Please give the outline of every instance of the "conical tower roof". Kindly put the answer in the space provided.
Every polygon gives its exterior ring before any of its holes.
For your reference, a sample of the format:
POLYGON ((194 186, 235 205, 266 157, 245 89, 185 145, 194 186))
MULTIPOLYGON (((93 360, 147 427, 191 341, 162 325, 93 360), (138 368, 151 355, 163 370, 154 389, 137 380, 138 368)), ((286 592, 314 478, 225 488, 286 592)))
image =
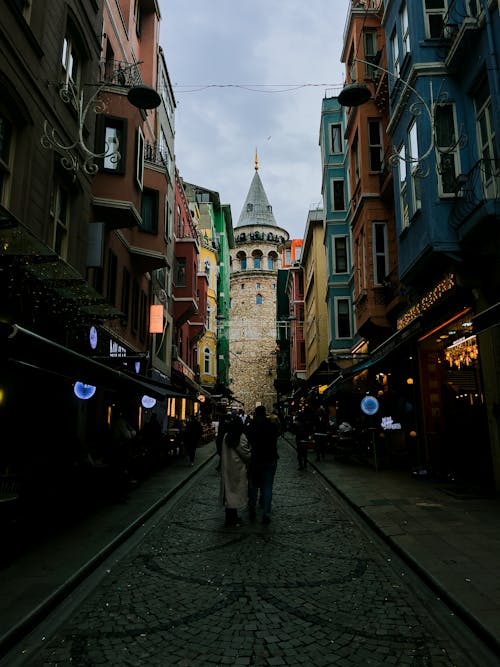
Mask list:
POLYGON ((256 153, 255 162, 255 172, 244 204, 238 220, 237 227, 248 225, 256 225, 263 224, 265 225, 278 226, 275 219, 260 177, 258 171, 258 158, 256 153))

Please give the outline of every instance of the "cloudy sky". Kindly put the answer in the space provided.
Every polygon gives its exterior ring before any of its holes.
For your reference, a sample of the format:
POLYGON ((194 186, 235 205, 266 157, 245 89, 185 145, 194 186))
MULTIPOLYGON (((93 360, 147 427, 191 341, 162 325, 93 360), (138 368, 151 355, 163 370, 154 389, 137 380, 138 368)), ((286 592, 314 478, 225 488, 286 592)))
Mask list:
POLYGON ((344 65, 340 63, 342 40, 350 0, 192 0, 188 3, 177 0, 159 0, 162 17, 160 37, 177 103, 175 151, 177 167, 185 180, 219 192, 222 203, 231 205, 233 224, 236 225, 254 173, 255 149, 259 158, 259 172, 278 225, 287 230, 292 238, 303 238, 308 210, 321 202, 321 162, 319 144, 319 132, 322 98, 340 93, 344 77, 344 65))

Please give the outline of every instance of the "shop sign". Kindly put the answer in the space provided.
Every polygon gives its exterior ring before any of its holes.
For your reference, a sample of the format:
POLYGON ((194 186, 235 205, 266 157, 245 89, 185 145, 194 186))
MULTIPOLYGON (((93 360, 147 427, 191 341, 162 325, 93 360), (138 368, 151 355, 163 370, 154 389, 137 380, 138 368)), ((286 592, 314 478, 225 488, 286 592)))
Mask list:
POLYGON ((401 430, 401 424, 397 422, 394 422, 392 417, 390 416, 385 416, 387 417, 382 417, 381 422, 381 426, 383 430, 401 430))

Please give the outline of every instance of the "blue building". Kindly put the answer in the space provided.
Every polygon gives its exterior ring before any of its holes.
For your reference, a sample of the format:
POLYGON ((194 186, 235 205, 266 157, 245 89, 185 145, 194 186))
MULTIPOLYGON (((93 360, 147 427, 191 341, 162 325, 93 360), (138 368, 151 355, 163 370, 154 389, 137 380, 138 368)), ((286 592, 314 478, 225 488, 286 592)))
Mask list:
POLYGON ((397 332, 372 351, 369 359, 351 368, 350 375, 355 381, 361 376, 365 387, 379 396, 385 416, 402 424, 411 465, 451 484, 476 490, 500 489, 500 377, 495 370, 500 356, 499 250, 500 124, 498 53, 500 22, 498 3, 490 0, 386 0, 366 0, 362 3, 352 0, 348 25, 354 25, 343 48, 349 83, 339 95, 339 102, 347 108, 347 128, 353 124, 355 108, 371 99, 377 109, 387 111, 387 132, 392 148, 382 162, 392 168, 400 303, 396 319, 397 332), (363 71, 362 79, 354 80, 351 73, 363 71), (379 38, 382 27, 385 46, 379 38))
POLYGON ((320 133, 320 142, 322 166, 322 194, 324 210, 324 240, 326 257, 328 328, 330 358, 340 367, 346 364, 344 360, 352 358, 352 350, 359 338, 355 332, 355 324, 353 306, 353 276, 352 245, 350 228, 349 185, 347 174, 348 167, 345 136, 346 116, 344 107, 339 104, 337 97, 328 96, 328 90, 322 102, 320 133))

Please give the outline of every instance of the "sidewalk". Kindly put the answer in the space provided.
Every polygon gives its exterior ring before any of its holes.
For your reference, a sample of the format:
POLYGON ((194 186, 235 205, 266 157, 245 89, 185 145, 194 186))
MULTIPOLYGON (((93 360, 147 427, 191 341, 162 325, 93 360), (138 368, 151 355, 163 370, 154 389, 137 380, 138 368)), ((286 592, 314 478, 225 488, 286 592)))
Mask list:
MULTIPOLYGON (((305 474, 321 474, 371 525, 433 588, 460 616, 464 617, 489 646, 500 655, 500 499, 458 499, 442 491, 437 483, 412 479, 407 472, 369 469, 335 462, 329 454, 325 462, 314 463, 314 455, 310 454, 311 465, 305 474)), ((110 505, 70 530, 38 546, 0 572, 0 657, 12 644, 18 635, 28 629, 81 581, 92 568, 130 535, 130 525, 139 526, 202 466, 214 464, 215 444, 211 443, 197 450, 195 467, 189 467, 183 458, 142 483, 126 503, 110 505)), ((285 440, 293 445, 293 437, 287 433, 285 440)))
POLYGON ((466 619, 489 646, 500 655, 500 498, 457 498, 447 493, 438 482, 412 478, 407 471, 376 470, 335 462, 329 454, 326 461, 315 463, 313 453, 309 458, 318 471, 371 525, 427 582, 441 598, 447 602, 457 614, 466 619))

